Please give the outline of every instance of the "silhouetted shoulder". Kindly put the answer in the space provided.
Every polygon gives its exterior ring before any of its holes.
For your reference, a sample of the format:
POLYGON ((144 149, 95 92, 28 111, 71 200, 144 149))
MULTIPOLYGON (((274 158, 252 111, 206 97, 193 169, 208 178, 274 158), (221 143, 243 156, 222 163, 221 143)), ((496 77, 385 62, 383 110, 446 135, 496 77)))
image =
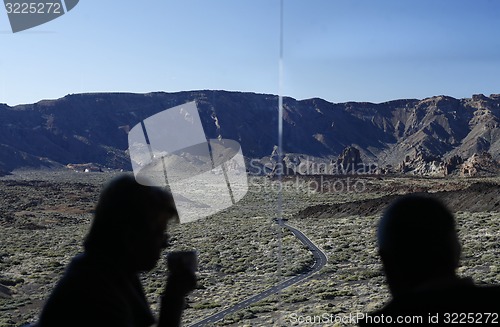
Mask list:
MULTIPOLYGON (((437 325, 441 326, 450 323, 455 317, 458 322, 462 317, 468 318, 473 317, 477 323, 483 326, 489 324, 485 322, 486 316, 481 315, 491 314, 489 321, 492 325, 496 325, 500 324, 500 286, 480 286, 474 285, 470 279, 464 279, 452 286, 411 293, 411 295, 403 296, 392 300, 380 310, 369 315, 371 316, 359 325, 364 326, 380 326, 381 321, 393 325, 397 319, 410 319, 416 316, 422 317, 422 324, 437 325), (429 321, 430 317, 436 318, 436 321, 429 321), (387 322, 389 318, 393 323, 387 322), (496 317, 496 319, 490 319, 496 317)), ((465 320, 467 326, 475 324, 465 320)))
POLYGON ((154 319, 143 293, 141 284, 135 274, 127 274, 115 268, 112 262, 108 262, 103 258, 92 257, 84 254, 75 257, 67 269, 62 279, 60 280, 46 304, 40 318, 38 327, 53 326, 121 326, 125 327, 150 326, 154 323, 154 319))

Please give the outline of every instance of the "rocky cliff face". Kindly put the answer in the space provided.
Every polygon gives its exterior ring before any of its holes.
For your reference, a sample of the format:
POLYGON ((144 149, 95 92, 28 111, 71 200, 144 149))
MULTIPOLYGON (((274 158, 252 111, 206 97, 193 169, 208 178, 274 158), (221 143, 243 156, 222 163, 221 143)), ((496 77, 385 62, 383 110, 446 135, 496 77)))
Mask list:
MULTIPOLYGON (((286 155, 283 164, 308 164, 313 161, 336 163, 339 156, 367 164, 376 164, 383 172, 441 175, 450 174, 475 154, 489 153, 494 164, 500 159, 500 95, 477 95, 464 99, 438 96, 421 100, 398 100, 378 104, 354 102, 335 104, 319 99, 296 100, 291 98, 284 98, 284 127, 283 150, 286 155), (347 147, 359 151, 359 159, 356 151, 342 154, 347 147)), ((101 167, 131 169, 127 150, 127 132, 140 121, 154 114, 180 104, 195 100, 208 138, 222 137, 236 140, 241 143, 244 155, 249 159, 269 160, 278 142, 277 136, 278 118, 277 97, 273 95, 219 91, 189 91, 191 92, 138 94, 120 93, 76 94, 55 100, 45 100, 34 104, 11 107, 0 104, 0 171, 8 171, 20 167, 52 167, 70 164, 93 163, 101 167)))

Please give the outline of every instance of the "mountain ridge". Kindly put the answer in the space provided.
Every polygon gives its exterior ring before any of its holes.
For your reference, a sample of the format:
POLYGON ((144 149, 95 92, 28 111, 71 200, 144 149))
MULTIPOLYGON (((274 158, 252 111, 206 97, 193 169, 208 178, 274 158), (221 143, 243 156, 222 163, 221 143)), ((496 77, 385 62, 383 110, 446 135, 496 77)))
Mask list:
MULTIPOLYGON (((245 158, 267 161, 278 143, 278 99, 277 95, 215 90, 196 90, 198 91, 135 93, 95 93, 73 94, 54 100, 42 100, 36 103, 12 106, 0 103, 0 171, 8 172, 21 167, 33 168, 63 166, 70 164, 91 163, 114 169, 131 169, 127 148, 127 132, 143 119, 169 108, 191 101, 196 101, 207 138, 222 137, 240 142, 245 158)), ((457 99, 443 95, 421 99, 400 99, 380 103, 358 102, 332 103, 319 98, 299 100, 288 97, 283 98, 283 151, 292 160, 300 160, 299 155, 320 158, 330 162, 336 161, 346 148, 352 147, 358 150, 363 162, 375 164, 389 172, 427 174, 421 166, 433 162, 442 171, 446 161, 457 160, 463 162, 475 155, 486 153, 497 163, 500 158, 500 94, 485 95, 476 94, 469 98, 457 99)))

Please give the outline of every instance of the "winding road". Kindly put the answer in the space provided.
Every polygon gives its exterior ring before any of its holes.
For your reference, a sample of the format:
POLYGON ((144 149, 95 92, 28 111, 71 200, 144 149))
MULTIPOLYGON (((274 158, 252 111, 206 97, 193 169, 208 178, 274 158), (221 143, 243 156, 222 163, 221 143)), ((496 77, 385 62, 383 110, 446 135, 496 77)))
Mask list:
POLYGON ((325 253, 321 251, 318 247, 299 230, 287 224, 282 220, 277 220, 278 224, 288 229, 310 250, 314 257, 314 264, 305 272, 287 279, 284 281, 262 292, 252 296, 226 309, 216 313, 194 323, 189 327, 198 327, 213 323, 223 319, 226 315, 234 313, 247 307, 252 304, 262 300, 267 297, 291 286, 309 277, 320 270, 327 262, 327 257, 325 253))

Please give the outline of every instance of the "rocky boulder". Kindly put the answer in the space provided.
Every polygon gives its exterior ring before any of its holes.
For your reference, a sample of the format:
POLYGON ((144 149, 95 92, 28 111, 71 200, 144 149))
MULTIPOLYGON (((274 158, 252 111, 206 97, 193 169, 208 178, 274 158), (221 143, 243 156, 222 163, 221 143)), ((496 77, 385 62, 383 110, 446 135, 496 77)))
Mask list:
POLYGON ((500 172, 500 164, 498 161, 494 160, 490 153, 484 152, 480 154, 474 154, 463 163, 460 168, 460 176, 465 177, 474 177, 481 176, 498 175, 500 172))
POLYGON ((342 152, 339 156, 335 163, 335 167, 338 168, 339 172, 346 174, 355 172, 363 167, 363 160, 362 162, 360 151, 356 148, 352 146, 347 146, 342 152))

